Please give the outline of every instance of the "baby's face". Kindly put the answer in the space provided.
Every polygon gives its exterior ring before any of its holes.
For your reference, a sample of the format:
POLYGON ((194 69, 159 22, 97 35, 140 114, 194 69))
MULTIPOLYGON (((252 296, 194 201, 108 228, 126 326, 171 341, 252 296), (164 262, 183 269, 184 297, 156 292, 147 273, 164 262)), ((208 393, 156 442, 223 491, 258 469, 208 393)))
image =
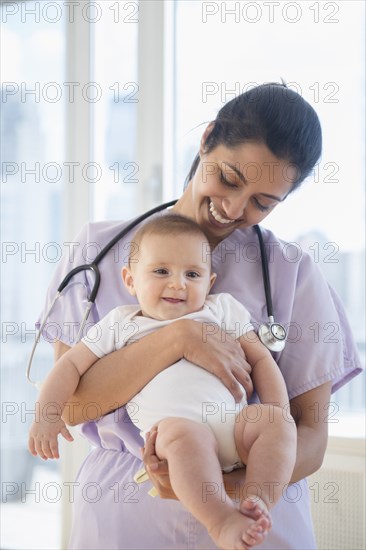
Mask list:
POLYGON ((122 273, 124 282, 131 294, 137 297, 143 315, 149 317, 160 320, 175 319, 185 315, 202 309, 205 299, 215 279, 215 275, 211 275, 210 247, 199 235, 180 235, 176 236, 146 235, 142 240, 135 262, 131 264, 131 269, 123 268, 122 273))

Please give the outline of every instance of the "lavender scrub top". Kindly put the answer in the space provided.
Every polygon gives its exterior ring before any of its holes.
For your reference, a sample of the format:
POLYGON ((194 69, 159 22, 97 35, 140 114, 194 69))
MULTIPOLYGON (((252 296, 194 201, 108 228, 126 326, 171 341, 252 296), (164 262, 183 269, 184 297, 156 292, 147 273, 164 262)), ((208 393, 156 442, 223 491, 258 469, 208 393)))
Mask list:
MULTIPOLYGON (((98 420, 83 424, 82 432, 94 446, 82 464, 76 480, 73 509, 73 525, 69 548, 81 550, 98 549, 146 549, 169 550, 178 549, 207 550, 216 548, 203 526, 177 501, 150 497, 147 493, 151 487, 150 481, 137 485, 132 477, 143 465, 140 459, 140 448, 143 443, 138 430, 129 419, 126 409, 115 404, 116 410, 98 420)), ((343 306, 309 255, 296 246, 277 239, 269 230, 262 230, 268 256, 273 303, 276 319, 288 328, 288 339, 284 351, 273 354, 284 376, 290 399, 331 380, 334 391, 362 371, 343 306)), ((213 269, 218 275, 211 293, 229 292, 250 311, 254 328, 267 319, 258 240, 253 228, 236 230, 213 251, 213 269)), ((305 479, 283 490, 283 497, 272 510, 273 528, 264 542, 258 549, 295 549, 303 550, 316 548, 311 517, 309 493, 305 479)), ((117 306, 137 302, 125 291, 120 274, 122 265, 126 264, 131 242, 130 234, 110 251, 100 264, 101 282, 98 296, 88 321, 88 328, 117 306)), ((107 221, 88 224, 82 229, 58 266, 50 285, 41 320, 64 275, 75 266, 91 262, 99 251, 125 224, 107 221)), ((92 277, 89 272, 82 272, 73 279, 83 284, 72 284, 65 296, 60 298, 45 327, 44 337, 51 342, 57 339, 72 347, 81 320, 92 277)))

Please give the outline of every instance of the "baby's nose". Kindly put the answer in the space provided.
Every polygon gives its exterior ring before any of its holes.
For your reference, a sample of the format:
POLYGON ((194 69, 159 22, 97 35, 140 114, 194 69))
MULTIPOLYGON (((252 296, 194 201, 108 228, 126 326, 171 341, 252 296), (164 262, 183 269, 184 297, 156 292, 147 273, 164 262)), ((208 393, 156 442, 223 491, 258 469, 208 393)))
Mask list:
POLYGON ((171 288, 177 289, 181 289, 185 288, 185 283, 184 276, 179 274, 173 276, 172 277, 169 284, 170 284, 171 288))

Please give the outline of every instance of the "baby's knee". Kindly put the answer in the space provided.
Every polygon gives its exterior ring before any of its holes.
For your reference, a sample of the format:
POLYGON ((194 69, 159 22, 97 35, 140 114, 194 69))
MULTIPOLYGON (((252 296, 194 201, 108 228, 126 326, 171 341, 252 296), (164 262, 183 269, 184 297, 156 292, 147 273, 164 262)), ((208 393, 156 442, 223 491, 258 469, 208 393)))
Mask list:
POLYGON ((214 435, 209 427, 187 419, 178 417, 170 417, 160 421, 157 425, 158 432, 157 439, 157 445, 166 448, 169 446, 184 445, 217 445, 214 435))
POLYGON ((296 437, 296 425, 291 415, 284 408, 271 404, 252 404, 242 410, 238 416, 236 429, 241 433, 241 428, 251 429, 251 432, 258 433, 270 432, 274 438, 277 432, 288 434, 289 437, 296 437))
POLYGON ((175 439, 183 436, 185 432, 189 429, 189 425, 186 419, 182 418, 172 417, 168 417, 159 421, 154 427, 157 427, 158 433, 158 437, 161 441, 164 437, 164 440, 175 439))
POLYGON ((284 409, 282 407, 270 405, 260 405, 263 409, 264 416, 265 422, 267 429, 273 432, 278 431, 281 435, 282 439, 285 436, 290 444, 291 440, 296 441, 296 426, 295 422, 290 414, 284 409))

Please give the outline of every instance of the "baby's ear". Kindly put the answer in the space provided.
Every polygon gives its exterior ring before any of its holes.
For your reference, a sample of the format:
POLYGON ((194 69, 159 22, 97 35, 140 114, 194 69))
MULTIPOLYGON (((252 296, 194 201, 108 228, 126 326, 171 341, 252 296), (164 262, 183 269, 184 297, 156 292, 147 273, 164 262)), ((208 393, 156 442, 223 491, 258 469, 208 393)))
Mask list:
POLYGON ((123 268, 122 266, 121 274, 122 280, 125 286, 128 291, 132 296, 136 296, 136 292, 135 291, 133 277, 130 268, 126 266, 124 266, 123 268))
POLYGON ((216 280, 217 276, 217 274, 216 273, 212 273, 210 277, 209 291, 210 291, 216 280))

